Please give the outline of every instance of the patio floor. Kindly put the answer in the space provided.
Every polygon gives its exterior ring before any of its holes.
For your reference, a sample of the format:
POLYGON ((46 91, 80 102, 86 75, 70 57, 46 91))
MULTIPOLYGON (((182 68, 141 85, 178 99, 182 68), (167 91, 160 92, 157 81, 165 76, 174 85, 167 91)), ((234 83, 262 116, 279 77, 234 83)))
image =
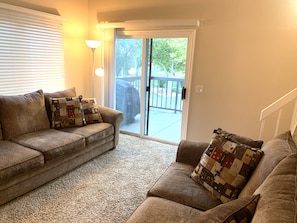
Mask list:
MULTIPOLYGON (((147 137, 162 141, 170 142, 175 144, 180 142, 181 129, 181 125, 182 113, 178 112, 174 113, 174 111, 167 110, 163 109, 151 108, 150 111, 149 125, 149 129, 147 137)), ((138 134, 140 133, 140 115, 137 115, 134 122, 126 125, 122 125, 120 129, 124 132, 138 134)))

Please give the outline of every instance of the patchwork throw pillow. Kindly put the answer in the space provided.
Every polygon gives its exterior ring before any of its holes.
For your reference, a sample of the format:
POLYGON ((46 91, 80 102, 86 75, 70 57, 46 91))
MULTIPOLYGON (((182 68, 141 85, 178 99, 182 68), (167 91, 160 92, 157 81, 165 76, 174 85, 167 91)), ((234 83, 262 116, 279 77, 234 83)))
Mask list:
POLYGON ((49 92, 44 92, 45 103, 47 114, 50 124, 52 123, 52 117, 51 104, 50 99, 53 98, 71 97, 76 97, 76 92, 75 87, 74 87, 64 90, 48 93, 49 92))
POLYGON ((82 96, 78 96, 80 97, 72 97, 54 98, 50 98, 50 103, 52 114, 52 127, 57 129, 61 128, 78 126, 82 126, 85 124, 83 115, 82 110, 82 106, 81 102, 82 96))
POLYGON ((85 119, 86 123, 89 124, 98 123, 103 122, 103 119, 101 115, 97 106, 96 105, 96 99, 94 98, 83 98, 82 101, 82 106, 85 119))
POLYGON ((224 203, 237 198, 239 193, 244 186, 261 159, 263 155, 263 151, 248 146, 240 143, 234 142, 220 134, 214 132, 212 139, 206 150, 204 152, 199 163, 191 175, 192 179, 201 184, 224 203))
POLYGON ((202 213, 199 217, 199 218, 197 222, 202 222, 215 223, 219 222, 224 223, 247 222, 251 222, 252 219, 254 215, 257 205, 258 202, 260 198, 260 197, 259 193, 258 195, 251 196, 234 200, 229 202, 228 203, 219 205, 202 213))

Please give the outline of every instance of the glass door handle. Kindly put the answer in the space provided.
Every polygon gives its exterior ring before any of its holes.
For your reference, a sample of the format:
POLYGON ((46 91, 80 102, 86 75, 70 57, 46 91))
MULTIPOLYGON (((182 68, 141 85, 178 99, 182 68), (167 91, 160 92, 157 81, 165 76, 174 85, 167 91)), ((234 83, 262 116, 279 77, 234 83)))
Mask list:
POLYGON ((182 93, 181 98, 182 100, 186 99, 186 89, 184 86, 182 89, 182 93))

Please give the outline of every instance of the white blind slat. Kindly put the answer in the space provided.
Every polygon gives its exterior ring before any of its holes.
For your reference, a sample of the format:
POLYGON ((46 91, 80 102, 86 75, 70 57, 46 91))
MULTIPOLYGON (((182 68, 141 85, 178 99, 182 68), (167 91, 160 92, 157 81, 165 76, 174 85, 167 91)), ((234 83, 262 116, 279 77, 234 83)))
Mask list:
POLYGON ((0 4, 0 95, 9 95, 22 94, 37 90, 42 89, 46 92, 50 92, 60 90, 65 88, 64 62, 63 29, 61 19, 57 16, 46 15, 45 13, 37 12, 33 10, 21 9, 20 7, 8 6, 5 4, 0 4))

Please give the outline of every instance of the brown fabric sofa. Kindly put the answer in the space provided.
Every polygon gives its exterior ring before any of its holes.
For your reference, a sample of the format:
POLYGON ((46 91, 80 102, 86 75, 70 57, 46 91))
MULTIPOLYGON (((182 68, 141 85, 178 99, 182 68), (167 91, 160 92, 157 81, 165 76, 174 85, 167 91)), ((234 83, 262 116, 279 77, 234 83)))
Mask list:
POLYGON ((239 222, 243 219, 236 218, 238 214, 242 215, 247 214, 247 218, 243 222, 263 223, 280 222, 296 222, 297 218, 297 205, 296 201, 297 183, 297 155, 296 142, 290 132, 286 132, 265 143, 261 149, 264 153, 263 157, 240 193, 237 199, 222 204, 220 200, 207 190, 201 185, 197 183, 191 178, 191 174, 198 163, 209 143, 200 143, 182 140, 178 146, 176 162, 172 163, 169 167, 148 192, 146 200, 137 208, 127 221, 127 223, 168 222, 231 222, 230 218, 235 222, 239 222))
POLYGON ((104 122, 85 125, 86 126, 55 129, 50 127, 50 122, 51 110, 48 102, 49 98, 64 97, 72 97, 76 96, 75 87, 68 90, 51 93, 45 93, 41 90, 24 95, 12 96, 0 96, 0 192, 0 204, 3 204, 36 188, 66 173, 87 161, 109 150, 113 149, 117 146, 119 138, 119 127, 123 119, 123 114, 116 110, 106 107, 99 106, 99 110, 104 122))

